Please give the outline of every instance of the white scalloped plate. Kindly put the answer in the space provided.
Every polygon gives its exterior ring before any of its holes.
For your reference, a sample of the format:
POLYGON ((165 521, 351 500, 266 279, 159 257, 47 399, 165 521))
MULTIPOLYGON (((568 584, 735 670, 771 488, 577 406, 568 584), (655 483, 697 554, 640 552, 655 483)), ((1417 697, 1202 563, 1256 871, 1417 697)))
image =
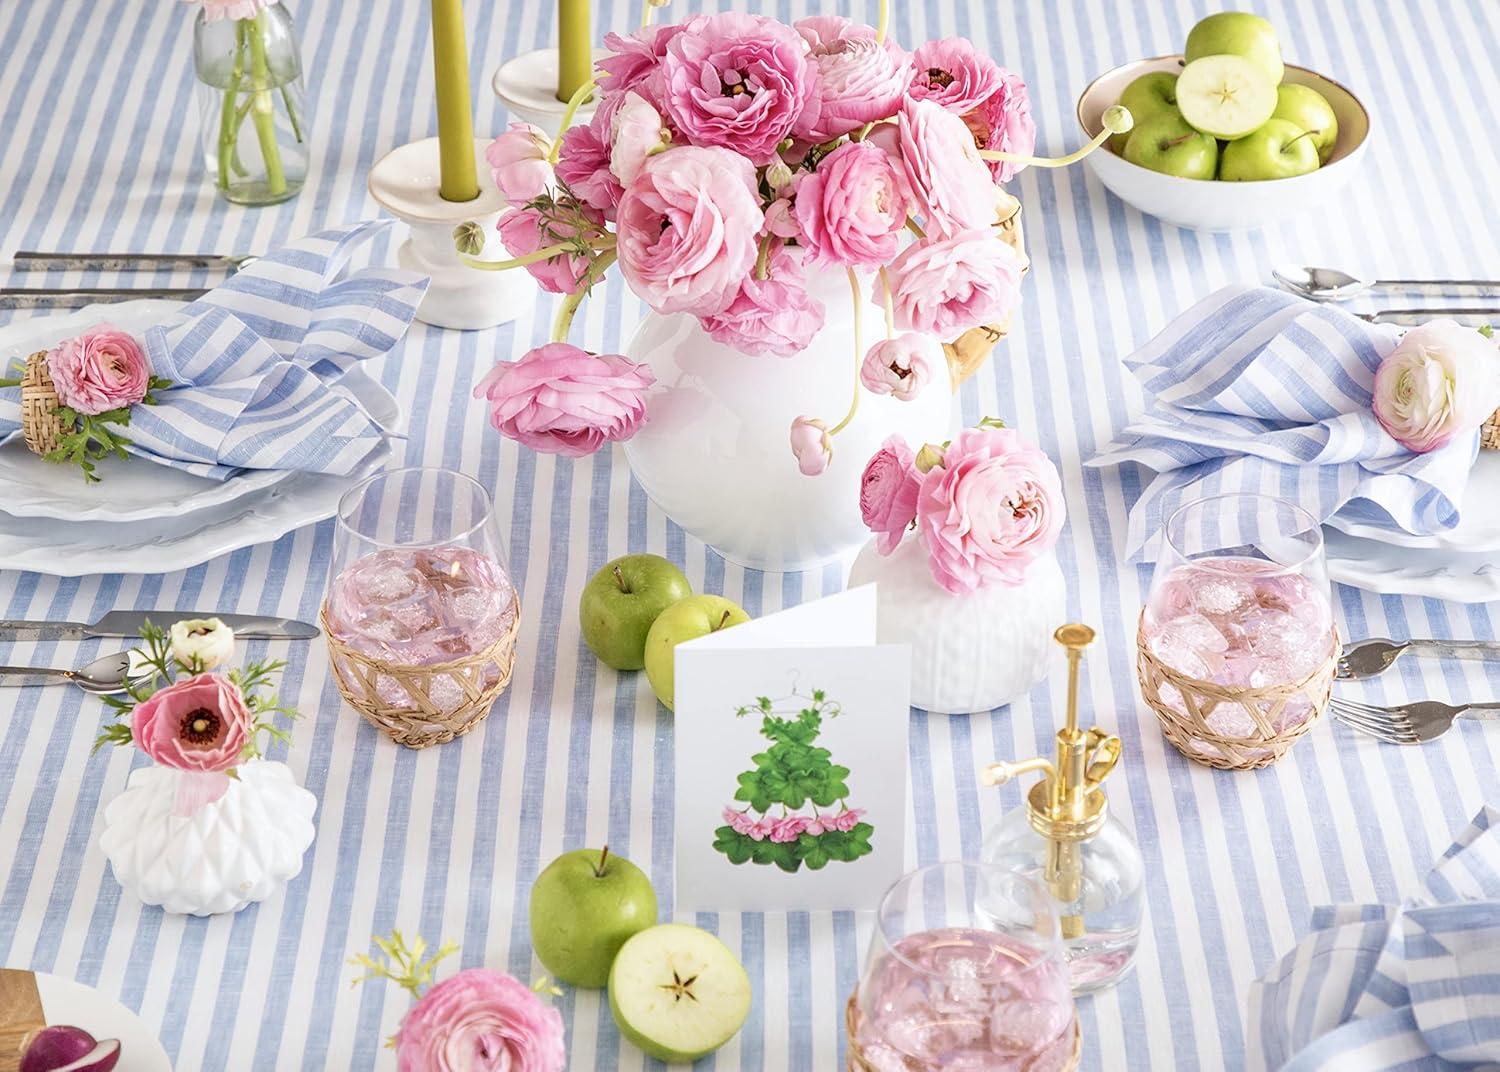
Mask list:
POLYGON ((171 1063, 161 1044, 138 1016, 122 1004, 86 984, 51 974, 38 972, 34 976, 44 1015, 49 1025, 70 1025, 82 1028, 98 1039, 119 1039, 121 1046, 115 1072, 171 1072, 171 1063))
POLYGON ((1352 536, 1325 527, 1325 539, 1330 577, 1335 581, 1381 594, 1411 595, 1468 603, 1500 601, 1500 558, 1491 551, 1457 551, 1440 548, 1410 548, 1352 536))
POLYGON ((1328 524, 1346 535, 1399 547, 1467 553, 1500 550, 1500 451, 1481 450, 1471 472, 1470 481, 1460 507, 1461 524, 1447 533, 1423 536, 1363 523, 1346 521, 1336 517, 1329 519, 1328 524))

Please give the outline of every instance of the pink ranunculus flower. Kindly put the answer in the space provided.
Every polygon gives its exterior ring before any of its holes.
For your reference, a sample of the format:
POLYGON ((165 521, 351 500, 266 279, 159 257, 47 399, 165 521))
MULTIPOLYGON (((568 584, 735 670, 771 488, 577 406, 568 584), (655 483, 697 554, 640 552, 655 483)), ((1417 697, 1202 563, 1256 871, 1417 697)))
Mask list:
POLYGON ((831 821, 835 830, 842 832, 852 831, 861 821, 866 809, 852 808, 842 812, 831 821))
POLYGON ((890 117, 898 110, 914 75, 909 56, 892 42, 878 43, 874 29, 838 16, 813 16, 796 21, 794 27, 808 43, 815 77, 818 106, 798 122, 795 133, 807 142, 823 142, 852 132, 867 123, 890 117))
POLYGON ((780 197, 773 201, 765 208, 764 215, 763 234, 770 234, 789 241, 799 241, 802 236, 801 229, 795 213, 794 200, 790 197, 780 197))
POLYGON ((225 675, 209 673, 174 681, 135 706, 131 716, 131 733, 136 746, 157 763, 183 772, 174 807, 177 815, 189 815, 202 805, 218 800, 229 787, 228 771, 240 764, 254 721, 239 688, 225 675))
POLYGON ((596 452, 606 443, 630 439, 645 418, 645 393, 656 379, 648 367, 614 354, 594 355, 568 343, 550 343, 531 350, 516 362, 500 362, 477 384, 473 395, 489 402, 492 425, 503 435, 537 451, 579 458, 596 452))
POLYGON ((910 86, 910 94, 914 99, 931 101, 956 114, 967 113, 991 96, 1000 86, 1003 78, 1002 70, 993 60, 979 52, 968 39, 956 37, 926 42, 917 48, 912 57, 915 76, 910 86))
POLYGON ((660 106, 662 80, 658 72, 668 44, 682 29, 680 24, 645 27, 627 34, 612 32, 605 35, 603 44, 612 54, 597 62, 597 67, 603 72, 598 79, 600 89, 609 95, 634 90, 654 105, 660 106))
POLYGON ((763 223, 755 172, 745 157, 726 149, 680 146, 652 156, 624 194, 618 209, 618 258, 622 273, 634 292, 660 313, 691 312, 704 317, 721 312, 728 306, 755 265, 758 254, 756 239, 763 223))
POLYGON ((611 132, 610 171, 622 185, 627 185, 634 180, 649 157, 669 143, 670 132, 664 128, 660 113, 643 97, 634 91, 626 92, 621 105, 614 115, 611 132))
POLYGON ((896 143, 907 184, 912 213, 922 215, 928 233, 954 234, 959 231, 992 227, 999 221, 999 208, 1004 194, 996 185, 987 163, 980 157, 973 135, 961 117, 930 102, 907 100, 897 119, 896 143))
MULTIPOLYGON (((579 229, 560 220, 548 221, 537 208, 515 208, 501 215, 498 225, 501 242, 512 257, 521 257, 557 243, 552 237, 543 233, 544 226, 557 233, 576 235, 579 229)), ((566 252, 524 266, 543 289, 551 293, 566 294, 578 290, 589 268, 589 258, 566 252)), ((595 218, 599 227, 603 226, 603 216, 592 208, 581 206, 580 211, 588 218, 595 218)))
POLYGON ((802 177, 796 188, 795 210, 804 243, 816 263, 837 267, 880 267, 890 262, 898 250, 907 217, 904 183, 888 153, 875 146, 851 141, 839 147, 821 161, 815 171, 802 177))
POLYGON ((790 432, 790 444, 801 474, 816 477, 826 470, 832 459, 832 443, 824 422, 800 415, 792 424, 790 432))
POLYGON ((866 465, 860 484, 860 508, 863 521, 875 535, 878 553, 885 555, 892 553, 914 521, 921 477, 915 466, 913 452, 900 435, 891 435, 866 465))
POLYGON ((552 165, 548 159, 550 145, 543 131, 528 123, 514 122, 486 148, 486 159, 492 169, 494 181, 501 194, 514 206, 521 206, 554 188, 555 177, 552 165))
POLYGON ((139 403, 148 393, 151 376, 149 363, 141 344, 132 336, 108 324, 102 324, 59 344, 47 354, 47 367, 60 403, 80 414, 93 415, 139 403))
POLYGON ((223 19, 245 19, 254 18, 262 8, 271 6, 274 0, 185 0, 190 3, 201 3, 207 21, 215 21, 223 19))
POLYGON ((470 968, 432 986, 404 1015, 397 1035, 396 1058, 398 1072, 562 1072, 566 1065, 564 1025, 560 1013, 530 988, 509 975, 486 968, 470 968))
POLYGON ((750 354, 789 357, 804 350, 825 323, 825 306, 808 293, 798 259, 785 247, 779 247, 769 260, 767 278, 759 279, 753 269, 744 279, 737 294, 723 310, 700 321, 712 339, 750 354))
POLYGON ((928 553, 929 568, 935 581, 948 592, 961 595, 993 583, 1014 587, 1022 584, 1032 563, 1055 546, 1066 517, 1060 477, 1052 460, 1010 428, 965 429, 945 448, 943 464, 923 475, 917 506, 917 527, 928 553))
MULTIPOLYGON (((1036 130, 1030 107, 1027 86, 1020 77, 1003 69, 1000 88, 963 117, 980 150, 997 150, 1020 155, 1032 155, 1034 151, 1036 130)), ((1007 182, 1026 166, 1009 161, 990 159, 987 163, 996 182, 1007 182)))
MULTIPOLYGON (((925 238, 904 249, 887 271, 896 323, 900 328, 950 340, 978 325, 1004 322, 1018 301, 1025 260, 1012 247, 988 230, 961 231, 949 238, 925 238)), ((883 301, 881 285, 876 286, 876 300, 883 301)))
POLYGON ((767 18, 736 12, 690 17, 667 45, 661 68, 664 84, 662 104, 674 127, 693 145, 730 148, 758 166, 770 162, 780 142, 815 108, 814 77, 808 61, 808 45, 791 27, 767 18))
POLYGON ((903 402, 916 399, 932 378, 935 370, 946 363, 941 344, 933 337, 912 331, 875 343, 869 350, 861 366, 861 383, 873 393, 891 396, 903 402))
POLYGON ((623 193, 623 186, 611 170, 611 142, 614 118, 624 103, 625 94, 607 94, 587 124, 574 125, 562 133, 556 175, 578 199, 603 213, 611 221, 623 193))
POLYGON ((1436 319, 1411 329, 1382 361, 1376 373, 1373 388, 1373 411, 1384 430, 1408 449, 1419 454, 1437 450, 1460 436, 1475 432, 1500 405, 1500 349, 1477 331, 1449 319, 1436 319))

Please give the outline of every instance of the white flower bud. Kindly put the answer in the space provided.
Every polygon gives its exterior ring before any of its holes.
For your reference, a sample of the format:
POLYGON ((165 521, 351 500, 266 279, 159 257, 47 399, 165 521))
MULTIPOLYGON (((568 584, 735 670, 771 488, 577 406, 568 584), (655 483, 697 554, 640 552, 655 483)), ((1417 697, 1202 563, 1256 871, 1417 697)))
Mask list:
POLYGON ((235 640, 233 631, 217 618, 181 620, 172 625, 170 632, 170 648, 173 659, 185 670, 191 673, 201 673, 223 665, 233 657, 235 640))

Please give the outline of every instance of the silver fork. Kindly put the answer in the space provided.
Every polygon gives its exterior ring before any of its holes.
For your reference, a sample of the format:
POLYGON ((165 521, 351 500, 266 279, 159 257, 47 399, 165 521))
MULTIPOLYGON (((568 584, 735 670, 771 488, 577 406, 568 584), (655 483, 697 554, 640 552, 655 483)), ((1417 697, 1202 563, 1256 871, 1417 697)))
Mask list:
POLYGON ((1378 706, 1336 697, 1330 701, 1330 710, 1336 719, 1356 730, 1389 743, 1404 744, 1420 744, 1434 739, 1448 732, 1456 718, 1466 716, 1483 720, 1500 719, 1500 703, 1493 702, 1452 705, 1436 701, 1418 701, 1389 706, 1378 706))

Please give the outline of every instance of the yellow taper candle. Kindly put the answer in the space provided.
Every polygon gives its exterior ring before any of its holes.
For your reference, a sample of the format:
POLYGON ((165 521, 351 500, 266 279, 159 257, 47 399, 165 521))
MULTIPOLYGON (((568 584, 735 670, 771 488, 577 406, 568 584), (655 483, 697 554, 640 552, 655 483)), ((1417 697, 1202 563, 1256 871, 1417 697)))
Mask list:
POLYGON ((592 71, 592 53, 589 0, 558 0, 559 58, 557 100, 567 102, 590 79, 592 71))
POLYGON ((440 194, 446 201, 463 202, 475 199, 479 193, 476 171, 469 79, 469 65, 461 0, 431 0, 432 24, 441 166, 440 194))

